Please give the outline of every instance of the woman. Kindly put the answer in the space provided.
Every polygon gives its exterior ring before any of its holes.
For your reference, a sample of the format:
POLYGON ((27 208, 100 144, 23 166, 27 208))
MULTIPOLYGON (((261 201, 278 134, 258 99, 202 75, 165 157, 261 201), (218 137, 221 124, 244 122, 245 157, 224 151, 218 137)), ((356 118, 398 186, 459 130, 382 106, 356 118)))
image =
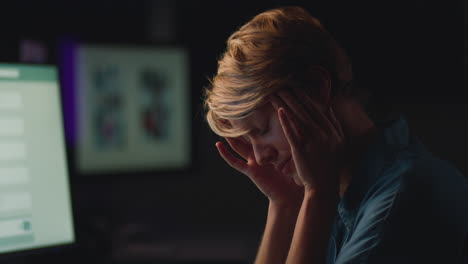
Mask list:
POLYGON ((345 52, 318 21, 301 7, 286 7, 266 11, 256 16, 229 37, 225 52, 219 61, 218 70, 206 92, 207 121, 214 132, 225 138, 230 147, 243 158, 236 157, 223 142, 215 143, 219 153, 230 166, 248 176, 269 200, 269 206, 266 227, 255 263, 426 263, 434 261, 449 263, 460 261, 467 230, 467 182, 459 172, 447 163, 432 156, 410 132, 403 116, 380 123, 370 117, 367 107, 368 93, 351 85, 352 77, 351 63, 345 52), (442 198, 450 203, 436 203, 442 198), (421 187, 421 181, 428 183, 421 187))

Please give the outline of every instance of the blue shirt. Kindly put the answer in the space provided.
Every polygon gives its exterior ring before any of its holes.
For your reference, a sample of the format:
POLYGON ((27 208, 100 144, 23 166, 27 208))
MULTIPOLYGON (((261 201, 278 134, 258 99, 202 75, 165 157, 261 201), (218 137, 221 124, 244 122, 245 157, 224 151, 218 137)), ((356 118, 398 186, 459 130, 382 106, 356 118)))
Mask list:
POLYGON ((352 181, 339 203, 337 214, 329 242, 328 264, 360 263, 393 264, 418 263, 466 263, 468 218, 468 182, 461 173, 448 162, 437 158, 430 153, 415 136, 411 134, 405 118, 402 114, 396 119, 382 125, 378 135, 369 146, 353 174, 352 181))

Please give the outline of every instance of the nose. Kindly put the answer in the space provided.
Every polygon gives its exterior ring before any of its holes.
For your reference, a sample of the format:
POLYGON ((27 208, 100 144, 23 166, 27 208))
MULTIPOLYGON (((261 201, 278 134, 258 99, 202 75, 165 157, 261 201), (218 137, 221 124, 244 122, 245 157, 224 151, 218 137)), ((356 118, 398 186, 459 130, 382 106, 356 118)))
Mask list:
POLYGON ((256 162, 260 165, 265 165, 274 161, 276 156, 276 152, 275 150, 272 146, 261 144, 253 144, 253 148, 256 162))

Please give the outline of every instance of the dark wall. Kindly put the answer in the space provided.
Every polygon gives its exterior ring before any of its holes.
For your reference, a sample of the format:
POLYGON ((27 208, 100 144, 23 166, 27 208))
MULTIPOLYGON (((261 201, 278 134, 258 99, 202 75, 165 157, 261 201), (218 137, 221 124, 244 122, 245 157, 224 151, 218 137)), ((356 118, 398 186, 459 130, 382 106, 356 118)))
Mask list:
MULTIPOLYGON (((87 179, 73 171, 72 177, 79 247, 66 253, 107 258, 120 232, 126 228, 132 227, 144 234, 140 239, 169 240, 175 237, 210 237, 230 239, 240 236, 253 244, 246 258, 254 254, 265 222, 267 201, 246 177, 229 168, 217 154, 214 144, 219 138, 210 131, 203 119, 202 92, 207 80, 216 70, 216 60, 225 47, 225 41, 233 31, 254 15, 268 8, 283 5, 299 4, 306 8, 323 23, 349 53, 353 62, 357 85, 364 85, 374 92, 378 105, 388 107, 391 103, 406 114, 411 125, 424 142, 437 154, 452 161, 468 176, 466 164, 468 127, 465 116, 468 112, 466 101, 467 88, 463 81, 463 15, 460 1, 455 1, 433 4, 428 1, 362 1, 358 4, 351 1, 174 1, 172 19, 174 33, 167 38, 155 39, 148 34, 154 26, 148 21, 159 21, 151 18, 154 1, 28 1, 22 0, 2 9, 11 11, 1 19, 10 26, 0 44, 0 61, 18 61, 18 43, 21 38, 30 38, 42 41, 49 47, 48 63, 57 63, 56 42, 59 36, 72 35, 88 42, 163 44, 183 45, 189 49, 191 64, 191 86, 193 98, 193 121, 195 166, 192 172, 165 175, 157 172, 147 175, 131 174, 87 179)), ((39 256, 45 260, 56 256, 50 253, 39 256)), ((33 257, 31 263, 39 258, 33 257)))

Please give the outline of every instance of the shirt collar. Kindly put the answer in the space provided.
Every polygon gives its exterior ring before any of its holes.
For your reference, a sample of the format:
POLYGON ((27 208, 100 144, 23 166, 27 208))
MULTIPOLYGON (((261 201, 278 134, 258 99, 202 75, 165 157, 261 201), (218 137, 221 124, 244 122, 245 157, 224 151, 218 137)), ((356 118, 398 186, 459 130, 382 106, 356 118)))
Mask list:
POLYGON ((395 160, 398 153, 402 150, 407 148, 410 143, 410 134, 406 118, 401 114, 395 118, 388 120, 376 121, 375 123, 378 129, 378 133, 367 147, 359 163, 353 173, 351 182, 348 188, 344 194, 338 205, 338 211, 346 226, 350 228, 352 219, 367 191, 378 179, 382 174, 395 160))

